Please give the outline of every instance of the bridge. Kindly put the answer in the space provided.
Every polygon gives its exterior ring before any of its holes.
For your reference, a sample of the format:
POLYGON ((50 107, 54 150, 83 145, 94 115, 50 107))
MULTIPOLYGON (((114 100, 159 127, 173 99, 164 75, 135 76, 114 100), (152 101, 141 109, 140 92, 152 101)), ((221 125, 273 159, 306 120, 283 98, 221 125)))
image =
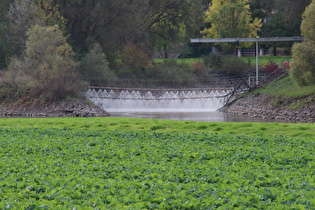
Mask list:
POLYGON ((191 43, 226 43, 233 42, 237 43, 242 42, 252 42, 256 44, 256 84, 258 87, 259 83, 259 68, 258 64, 259 56, 259 42, 300 42, 305 40, 304 37, 258 37, 254 38, 202 38, 190 39, 191 43))

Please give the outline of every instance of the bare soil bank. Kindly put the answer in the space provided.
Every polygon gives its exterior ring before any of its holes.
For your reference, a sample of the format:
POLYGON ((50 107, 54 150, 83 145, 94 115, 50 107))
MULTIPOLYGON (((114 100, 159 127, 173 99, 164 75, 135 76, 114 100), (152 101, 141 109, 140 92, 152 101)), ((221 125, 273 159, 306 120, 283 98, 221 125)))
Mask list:
POLYGON ((64 101, 43 106, 33 105, 22 105, 18 106, 14 105, 8 105, 0 104, 0 117, 106 117, 110 115, 107 112, 87 101, 81 100, 70 100, 64 101))
MULTIPOLYGON (((288 108, 290 102, 283 102, 279 101, 276 105, 271 103, 275 103, 272 97, 273 96, 269 96, 263 94, 257 95, 251 95, 243 97, 237 100, 227 107, 221 110, 226 113, 230 113, 240 115, 245 115, 256 118, 270 119, 274 119, 287 121, 294 122, 306 122, 315 123, 315 103, 309 103, 302 108, 296 109, 292 109, 288 108)), ((296 103, 296 101, 291 101, 291 103, 296 103)))

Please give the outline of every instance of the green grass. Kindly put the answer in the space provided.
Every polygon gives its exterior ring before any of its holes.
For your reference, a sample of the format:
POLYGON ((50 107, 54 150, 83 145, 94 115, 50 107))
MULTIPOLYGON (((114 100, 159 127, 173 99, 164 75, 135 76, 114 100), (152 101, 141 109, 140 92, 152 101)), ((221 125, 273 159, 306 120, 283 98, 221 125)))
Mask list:
POLYGON ((161 63, 165 61, 171 60, 174 61, 174 60, 179 64, 189 64, 199 62, 203 62, 203 58, 178 58, 174 59, 154 59, 154 62, 157 63, 161 63))
MULTIPOLYGON (((283 62, 290 61, 292 57, 293 56, 260 56, 259 59, 259 66, 263 67, 269 64, 270 61, 274 61, 276 64, 281 65, 282 65, 283 62)), ((240 59, 244 60, 249 63, 254 67, 256 63, 256 57, 241 57, 240 59)))
POLYGON ((303 97, 313 95, 315 95, 315 85, 308 86, 302 87, 298 86, 290 77, 286 77, 282 79, 272 83, 268 85, 261 89, 256 90, 259 93, 263 93, 271 95, 279 95, 289 97, 303 97))
POLYGON ((146 131, 191 133, 202 132, 211 133, 230 134, 253 135, 264 135, 268 136, 273 135, 282 135, 290 137, 307 138, 315 138, 315 125, 311 123, 296 124, 274 123, 262 123, 234 122, 236 123, 228 122, 225 123, 221 122, 204 122, 182 121, 150 119, 130 118, 112 118, 107 118, 2 118, 0 121, 0 128, 13 128, 17 127, 24 128, 30 127, 41 128, 60 128, 83 129, 89 129, 93 130, 98 129, 103 129, 113 131, 117 130, 132 131, 146 131), (301 128, 305 129, 301 133, 301 128))
MULTIPOLYGON (((271 60, 275 62, 279 65, 286 61, 290 61, 292 57, 293 56, 260 56, 259 59, 259 65, 262 67, 267 66, 270 61, 271 60)), ((166 60, 175 60, 180 64, 189 64, 199 62, 203 62, 203 58, 179 58, 175 59, 154 59, 155 64, 156 63, 160 63, 166 60)), ((242 57, 238 58, 241 59, 245 61, 251 65, 253 67, 255 66, 256 62, 256 57, 242 57)))
POLYGON ((290 77, 286 77, 281 79, 274 82, 270 83, 262 88, 259 88, 250 94, 257 95, 264 94, 269 96, 270 104, 275 107, 280 107, 280 106, 284 109, 289 109, 293 110, 298 109, 302 109, 311 105, 315 103, 315 85, 305 86, 307 87, 301 87, 296 84, 290 77))

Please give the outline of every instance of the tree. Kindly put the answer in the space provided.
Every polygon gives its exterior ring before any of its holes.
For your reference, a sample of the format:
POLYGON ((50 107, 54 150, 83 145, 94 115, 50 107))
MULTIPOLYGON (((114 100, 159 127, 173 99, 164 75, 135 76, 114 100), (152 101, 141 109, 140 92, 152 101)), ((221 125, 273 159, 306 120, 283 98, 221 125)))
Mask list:
POLYGON ((249 1, 250 7, 250 11, 252 15, 253 18, 265 19, 266 18, 273 12, 275 3, 276 0, 251 0, 249 1))
POLYGON ((54 0, 60 6, 60 10, 63 16, 68 20, 67 25, 74 41, 79 50, 86 51, 89 47, 90 43, 98 42, 106 54, 107 58, 111 64, 116 61, 117 52, 124 48, 128 43, 132 43, 138 46, 145 46, 146 50, 153 50, 158 48, 167 47, 178 40, 188 42, 188 36, 192 34, 201 23, 200 14, 203 10, 203 3, 206 1, 198 0, 194 1, 188 0, 178 1, 180 0, 164 0, 160 1, 150 0, 134 0, 130 1, 122 0, 106 0, 108 1, 96 0, 85 1, 77 0, 54 0))
POLYGON ((315 84, 315 26, 315 0, 313 0, 309 6, 308 6, 303 14, 303 19, 301 27, 302 34, 306 39, 304 42, 295 44, 294 45, 292 50, 293 56, 291 63, 291 77, 296 81, 298 85, 303 86, 312 85, 310 84, 315 84))
MULTIPOLYGON (((263 37, 269 37, 300 36, 301 34, 300 27, 302 19, 302 13, 304 12, 305 8, 309 4, 311 0, 297 0, 293 1, 281 0, 250 0, 251 10, 254 17, 258 17, 264 19, 263 25, 258 34, 263 37)), ((293 42, 282 42, 278 43, 274 42, 272 43, 267 43, 264 45, 274 48, 274 55, 276 55, 276 51, 277 47, 282 47, 291 48, 293 42)))
POLYGON ((201 32, 205 37, 212 38, 222 38, 245 37, 256 37, 258 30, 261 26, 261 20, 257 18, 252 19, 250 12, 250 6, 248 0, 213 0, 211 5, 205 14, 205 21, 211 24, 210 28, 206 28, 201 32))
POLYGON ((148 9, 146 0, 135 0, 131 1, 119 0, 106 0, 108 1, 96 0, 83 1, 79 0, 57 0, 55 1, 59 6, 61 14, 67 19, 67 26, 74 41, 74 44, 79 50, 84 52, 88 50, 92 44, 96 42, 99 43, 106 54, 109 61, 114 62, 115 58, 112 57, 117 51, 121 49, 129 42, 137 43, 145 38, 144 31, 145 33, 145 22, 148 9))
POLYGON ((26 35, 28 35, 25 61, 27 66, 27 70, 26 74, 32 78, 28 86, 34 95, 42 97, 46 100, 57 100, 65 98, 70 95, 76 95, 78 91, 78 85, 79 83, 77 79, 76 73, 78 65, 75 61, 73 51, 62 32, 57 25, 53 26, 43 26, 35 25, 34 27, 30 28, 26 35))
POLYGON ((66 26, 66 20, 60 13, 58 5, 55 5, 53 1, 54 0, 35 0, 36 4, 38 8, 38 14, 41 19, 45 24, 45 26, 49 26, 58 25, 65 35, 69 35, 68 34, 66 26))
POLYGON ((5 15, 9 9, 10 4, 12 0, 1 0, 0 3, 0 69, 5 66, 6 66, 6 60, 10 55, 9 44, 8 40, 7 31, 5 27, 7 20, 5 16, 5 15))
POLYGON ((315 42, 315 0, 313 0, 309 6, 306 9, 302 16, 303 20, 301 26, 302 35, 303 35, 307 40, 315 42))
POLYGON ((121 61, 121 70, 123 70, 124 71, 120 73, 120 76, 131 78, 140 78, 145 76, 146 70, 147 69, 152 68, 152 60, 148 54, 140 47, 132 43, 128 43, 119 53, 119 57, 121 61))
POLYGON ((53 6, 51 0, 14 0, 10 5, 9 11, 7 13, 8 25, 6 28, 8 32, 7 33, 11 46, 11 50, 12 54, 16 56, 20 56, 25 50, 26 41, 27 37, 26 33, 28 29, 35 25, 47 26, 51 26, 57 24, 65 31, 65 20, 60 14, 57 7, 53 6))
POLYGON ((293 80, 300 86, 306 86, 308 85, 315 84, 315 49, 315 42, 307 40, 302 43, 294 44, 293 48, 292 49, 293 56, 291 62, 291 67, 290 74, 293 80))
POLYGON ((11 48, 12 54, 16 56, 20 56, 24 52, 27 38, 26 31, 32 26, 36 24, 40 25, 44 25, 44 23, 38 14, 38 8, 34 0, 25 0, 21 1, 19 0, 15 0, 10 4, 10 8, 7 14, 7 17, 9 21, 8 32, 10 36, 11 48))
MULTIPOLYGON (((79 67, 80 76, 85 80, 92 79, 111 79, 116 78, 116 76, 115 72, 110 69, 109 66, 106 56, 102 49, 98 43, 95 43, 89 51, 82 59, 80 65, 80 69, 79 67)), ((90 85, 95 85, 93 84, 92 84, 90 81, 90 85)))
POLYGON ((288 36, 300 36, 300 27, 302 18, 302 14, 305 10, 305 7, 310 4, 311 0, 297 0, 293 1, 281 0, 250 0, 251 12, 253 17, 257 17, 261 19, 264 19, 264 23, 261 32, 260 30, 260 35, 265 36, 272 36, 273 31, 275 28, 273 27, 279 27, 275 33, 275 37, 280 32, 282 34, 289 34, 288 36), (266 32, 269 35, 265 35, 266 32), (279 31, 282 30, 282 32, 279 31))
POLYGON ((200 15, 203 11, 203 1, 188 1, 168 0, 156 1, 152 0, 149 2, 150 10, 150 15, 148 21, 148 30, 150 34, 151 43, 155 49, 163 49, 164 53, 164 57, 168 58, 168 49, 170 45, 180 44, 187 41, 190 36, 194 35, 196 31, 198 31, 201 26, 202 21, 202 17, 200 15))
POLYGON ((287 31, 289 31, 291 37, 292 36, 299 36, 301 32, 300 30, 300 26, 302 21, 302 15, 305 10, 305 9, 311 2, 311 0, 297 0, 293 1, 281 0, 275 0, 275 4, 274 9, 276 13, 280 13, 283 19, 287 31))

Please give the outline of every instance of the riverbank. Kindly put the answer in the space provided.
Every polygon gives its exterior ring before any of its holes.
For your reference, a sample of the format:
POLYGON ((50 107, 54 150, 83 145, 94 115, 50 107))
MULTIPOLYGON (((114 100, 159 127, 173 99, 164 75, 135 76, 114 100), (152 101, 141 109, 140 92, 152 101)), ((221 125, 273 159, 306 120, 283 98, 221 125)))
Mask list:
POLYGON ((90 102, 86 100, 72 99, 74 100, 65 100, 60 102, 56 102, 49 104, 43 105, 29 104, 31 105, 4 104, 0 104, 0 117, 106 117, 110 115, 107 112, 90 102))
POLYGON ((250 117, 267 119, 284 120, 292 122, 306 122, 315 123, 315 85, 300 87, 289 77, 282 77, 268 84, 244 94, 233 103, 223 109, 222 111, 228 113, 250 116, 250 117))
POLYGON ((240 98, 231 104, 227 107, 223 108, 221 111, 225 113, 229 113, 239 115, 245 115, 254 118, 270 119, 279 120, 284 120, 296 122, 302 122, 315 123, 315 103, 311 103, 311 98, 304 98, 304 101, 310 100, 310 103, 304 105, 303 107, 294 109, 292 104, 299 102, 292 100, 291 102, 285 101, 276 100, 274 97, 267 94, 261 94, 257 95, 253 94, 249 94, 240 98), (289 104, 291 103, 291 107, 289 104))
MULTIPOLYGON (((250 94, 240 98, 230 105, 221 110, 222 112, 237 115, 246 116, 257 119, 267 119, 292 122, 308 122, 315 123, 315 103, 310 104, 302 109, 289 109, 279 106, 277 107, 271 102, 275 100, 270 96, 263 94, 258 95, 250 94)), ((70 101, 65 101, 58 103, 54 103, 44 106, 21 106, 0 104, 0 117, 108 117, 110 114, 88 101, 84 100, 74 100, 70 101)))

